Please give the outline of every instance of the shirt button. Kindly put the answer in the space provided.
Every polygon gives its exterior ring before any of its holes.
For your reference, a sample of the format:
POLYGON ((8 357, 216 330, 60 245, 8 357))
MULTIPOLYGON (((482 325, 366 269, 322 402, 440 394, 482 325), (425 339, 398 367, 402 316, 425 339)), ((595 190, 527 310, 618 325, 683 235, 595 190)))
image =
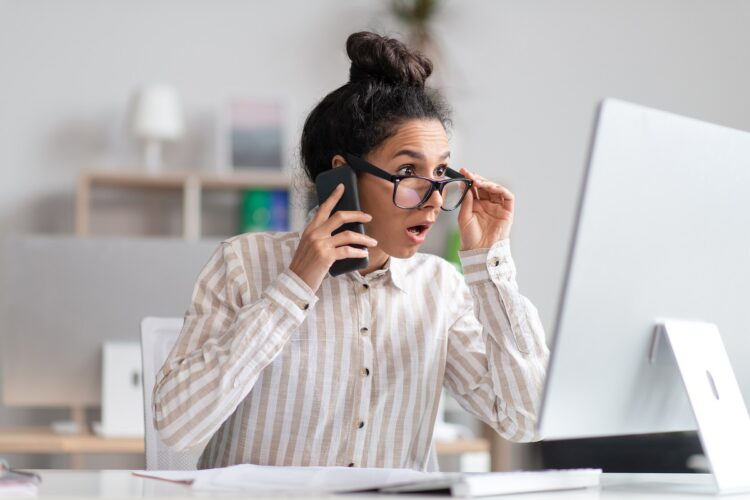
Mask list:
POLYGON ((310 309, 309 308, 309 303, 307 303, 303 305, 303 309, 306 310, 310 309))
POLYGON ((361 429, 365 426, 365 423, 361 421, 360 421, 357 426, 360 430, 361 429))
POLYGON ((369 289, 369 284, 365 284, 367 283, 363 284, 363 286, 365 289, 369 289))
POLYGON ((365 377, 369 376, 370 372, 368 368, 365 368, 361 369, 361 374, 364 378, 365 377))
POLYGON ((351 463, 350 464, 349 462, 348 467, 354 467, 355 465, 353 462, 351 463))
POLYGON ((367 335, 369 334, 369 329, 366 327, 362 327, 360 330, 361 334, 366 336, 367 335))

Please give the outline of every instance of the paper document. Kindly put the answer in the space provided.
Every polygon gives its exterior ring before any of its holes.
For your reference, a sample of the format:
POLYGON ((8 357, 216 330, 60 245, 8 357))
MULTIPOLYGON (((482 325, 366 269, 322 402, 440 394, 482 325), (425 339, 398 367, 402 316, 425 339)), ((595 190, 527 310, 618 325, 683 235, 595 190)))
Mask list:
POLYGON ((407 469, 327 467, 262 466, 246 464, 202 471, 194 479, 192 487, 197 490, 262 492, 317 493, 337 493, 372 490, 434 478, 442 478, 445 474, 423 472, 407 469))
POLYGON ((163 471, 156 471, 141 470, 137 471, 130 471, 134 476, 163 480, 171 482, 180 483, 190 485, 201 471, 194 470, 184 471, 177 471, 173 470, 163 471))
POLYGON ((28 497, 37 495, 38 485, 41 481, 40 476, 35 473, 10 469, 6 461, 0 459, 0 498, 9 497, 28 497))
POLYGON ((195 471, 139 471, 133 473, 140 476, 191 484, 193 489, 206 491, 244 493, 312 495, 369 491, 377 491, 391 493, 438 492, 457 497, 475 497, 528 492, 585 488, 599 486, 601 469, 584 469, 478 473, 456 473, 422 472, 409 469, 325 467, 264 466, 244 464, 229 467, 195 471))

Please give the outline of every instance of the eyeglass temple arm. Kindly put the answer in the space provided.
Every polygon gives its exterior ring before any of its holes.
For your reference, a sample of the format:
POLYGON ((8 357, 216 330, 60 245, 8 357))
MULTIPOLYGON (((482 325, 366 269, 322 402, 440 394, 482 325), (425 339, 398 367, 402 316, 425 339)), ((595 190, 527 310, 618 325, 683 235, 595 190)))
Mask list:
POLYGON ((372 166, 364 160, 354 155, 348 154, 344 154, 345 158, 347 162, 350 166, 356 170, 360 171, 364 171, 371 174, 384 179, 391 181, 394 176, 386 172, 372 166))
POLYGON ((466 177, 462 175, 459 172, 454 170, 450 168, 447 168, 445 172, 446 176, 447 176, 454 179, 461 179, 466 177))

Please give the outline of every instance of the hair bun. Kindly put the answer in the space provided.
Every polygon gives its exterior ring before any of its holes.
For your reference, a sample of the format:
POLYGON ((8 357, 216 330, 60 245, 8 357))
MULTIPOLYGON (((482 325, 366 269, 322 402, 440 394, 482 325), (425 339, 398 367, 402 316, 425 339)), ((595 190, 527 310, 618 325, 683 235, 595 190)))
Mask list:
POLYGON ((347 53, 351 61, 349 81, 353 83, 368 80, 383 81, 389 83, 423 87, 433 68, 431 61, 423 55, 409 50, 401 41, 391 38, 384 37, 375 33, 363 31, 351 34, 347 40, 347 53))

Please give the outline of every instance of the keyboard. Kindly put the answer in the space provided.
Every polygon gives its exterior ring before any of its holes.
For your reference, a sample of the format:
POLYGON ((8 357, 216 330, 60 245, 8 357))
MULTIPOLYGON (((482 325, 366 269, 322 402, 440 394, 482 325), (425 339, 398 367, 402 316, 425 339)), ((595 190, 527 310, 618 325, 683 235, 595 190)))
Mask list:
POLYGON ((441 492, 457 497, 474 497, 544 491, 578 489, 583 488, 598 487, 600 483, 601 469, 563 469, 558 470, 500 472, 482 473, 451 473, 443 474, 439 477, 416 481, 399 485, 385 487, 379 490, 384 493, 416 493, 427 492, 436 493, 441 492))

